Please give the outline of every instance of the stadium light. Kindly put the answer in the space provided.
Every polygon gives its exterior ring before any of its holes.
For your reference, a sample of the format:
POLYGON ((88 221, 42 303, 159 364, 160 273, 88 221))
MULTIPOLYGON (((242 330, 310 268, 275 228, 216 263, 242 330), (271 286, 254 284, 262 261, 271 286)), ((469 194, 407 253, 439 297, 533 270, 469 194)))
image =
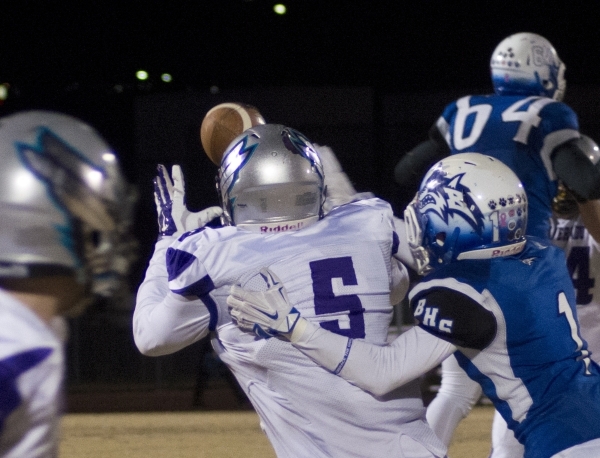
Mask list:
POLYGON ((287 11, 287 9, 285 5, 283 4, 275 4, 273 8, 274 12, 277 14, 282 15, 286 13, 287 11))

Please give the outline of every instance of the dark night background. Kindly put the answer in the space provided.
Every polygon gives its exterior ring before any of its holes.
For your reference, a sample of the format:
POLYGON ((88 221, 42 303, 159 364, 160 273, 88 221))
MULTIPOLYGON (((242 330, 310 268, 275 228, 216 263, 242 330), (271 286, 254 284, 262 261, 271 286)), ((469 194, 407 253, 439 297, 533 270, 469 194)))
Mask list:
MULTIPOLYGON (((138 186, 141 196, 135 228, 141 244, 140 260, 130 279, 134 292, 153 248, 155 221, 151 182, 157 162, 183 165, 191 208, 197 209, 217 203, 214 187, 215 166, 204 156, 197 135, 204 114, 215 104, 227 101, 240 101, 256 105, 268 121, 292 125, 318 143, 331 145, 358 190, 371 190, 401 208, 406 199, 392 181, 392 167, 401 155, 425 137, 427 130, 448 102, 467 93, 491 91, 488 64, 493 49, 506 35, 526 31, 542 34, 552 42, 567 67, 568 90, 565 100, 580 115, 581 131, 600 140, 600 35, 596 1, 506 1, 502 2, 426 0, 407 2, 288 0, 285 16, 273 13, 274 0, 204 0, 200 1, 154 0, 94 0, 90 1, 20 0, 0 3, 0 83, 9 88, 0 115, 31 108, 53 109, 75 115, 95 126, 119 153, 127 177, 138 186), (136 81, 135 72, 143 68, 150 74, 148 81, 136 81), (159 80, 165 71, 173 76, 170 84, 159 80)), ((120 315, 109 307, 103 313, 91 313, 74 323, 70 376, 72 387, 93 382, 149 383, 161 387, 185 378, 184 372, 196 374, 197 357, 182 355, 153 359, 139 357, 132 345, 129 308, 120 315)))

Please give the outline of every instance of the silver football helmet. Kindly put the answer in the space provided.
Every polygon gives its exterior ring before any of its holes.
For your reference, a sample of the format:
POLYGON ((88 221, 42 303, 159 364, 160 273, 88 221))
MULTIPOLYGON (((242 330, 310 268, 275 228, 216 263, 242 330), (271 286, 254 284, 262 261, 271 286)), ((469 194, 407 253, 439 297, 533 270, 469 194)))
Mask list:
POLYGON ((116 286, 113 278, 125 276, 135 255, 135 242, 130 233, 135 196, 121 173, 116 155, 110 147, 92 127, 77 119, 61 113, 34 110, 17 113, 0 119, 0 162, 0 278, 28 278, 37 276, 75 273, 80 282, 89 286, 93 292, 107 296, 111 294, 116 286))
POLYGON ((309 225, 322 218, 325 190, 323 168, 315 146, 301 133, 291 128, 276 124, 265 124, 250 128, 233 140, 228 147, 222 160, 218 178, 218 186, 224 211, 222 219, 224 224, 231 225, 262 233, 269 233, 300 229, 309 225))
POLYGON ((559 57, 555 49, 547 39, 534 33, 518 33, 508 37, 501 41, 493 52, 490 63, 493 86, 496 93, 500 95, 537 95, 552 98, 559 101, 563 99, 566 88, 566 81, 564 75, 566 67, 559 57))

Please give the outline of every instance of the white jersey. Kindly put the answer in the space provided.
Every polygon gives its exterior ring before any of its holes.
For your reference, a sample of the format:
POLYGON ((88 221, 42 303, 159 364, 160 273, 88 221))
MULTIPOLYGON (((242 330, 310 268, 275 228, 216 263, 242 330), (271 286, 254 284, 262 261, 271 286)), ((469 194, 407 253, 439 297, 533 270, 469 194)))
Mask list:
POLYGON ((444 456, 446 450, 427 425, 418 383, 401 388, 383 397, 375 397, 318 366, 287 342, 274 338, 265 340, 240 331, 231 320, 226 302, 231 285, 238 283, 248 288, 261 289, 265 284, 256 273, 263 267, 268 267, 285 283, 289 299, 306 319, 336 333, 381 345, 385 344, 393 311, 389 295, 394 288, 408 286, 407 272, 392 257, 398 246, 390 205, 378 199, 368 199, 338 207, 317 223, 296 232, 257 234, 230 227, 214 229, 206 228, 185 234, 167 248, 164 241, 159 242, 144 281, 139 289, 133 324, 136 343, 144 354, 158 355, 173 352, 202 338, 210 331, 215 331, 213 346, 224 363, 231 369, 261 418, 261 424, 279 457, 404 457, 414 442, 430 451, 429 456, 444 456))
POLYGON ((63 342, 59 338, 54 330, 41 320, 35 313, 0 289, 0 456, 19 458, 46 458, 58 456, 59 424, 63 406, 64 352, 63 342))
POLYGON ((564 250, 567 261, 567 266, 571 275, 576 294, 577 312, 581 333, 588 344, 592 359, 600 363, 600 246, 587 231, 580 217, 570 219, 558 219, 553 221, 551 234, 553 243, 564 250))

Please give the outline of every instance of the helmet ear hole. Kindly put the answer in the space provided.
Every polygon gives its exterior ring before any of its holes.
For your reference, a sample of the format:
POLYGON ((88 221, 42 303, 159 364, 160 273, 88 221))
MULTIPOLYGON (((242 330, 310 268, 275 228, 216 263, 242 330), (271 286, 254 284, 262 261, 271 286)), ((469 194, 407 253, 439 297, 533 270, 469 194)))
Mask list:
POLYGON ((446 239, 446 232, 438 232, 435 237, 436 243, 440 246, 444 246, 446 239))

